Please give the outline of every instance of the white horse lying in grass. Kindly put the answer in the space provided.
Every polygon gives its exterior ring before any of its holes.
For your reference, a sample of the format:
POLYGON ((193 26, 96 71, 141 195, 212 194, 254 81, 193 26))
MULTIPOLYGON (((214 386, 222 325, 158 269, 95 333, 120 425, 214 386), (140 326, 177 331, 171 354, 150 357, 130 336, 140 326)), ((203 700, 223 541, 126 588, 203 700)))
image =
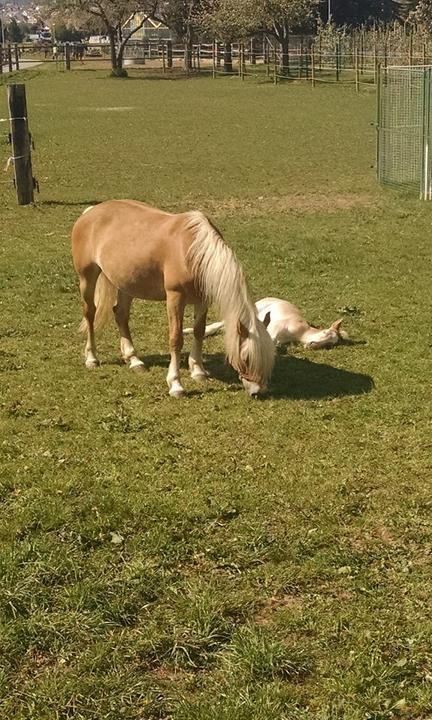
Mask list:
MULTIPOLYGON (((306 348, 318 349, 332 347, 345 341, 349 341, 348 335, 341 327, 342 319, 337 320, 327 329, 317 328, 308 323, 303 317, 299 309, 290 302, 275 298, 265 298, 256 302, 257 314, 259 319, 268 323, 267 330, 275 344, 282 345, 290 343, 300 343, 306 348)), ((225 326, 223 322, 216 322, 206 326, 205 337, 214 335, 225 326)), ((193 328, 185 328, 184 334, 192 334, 193 328)))

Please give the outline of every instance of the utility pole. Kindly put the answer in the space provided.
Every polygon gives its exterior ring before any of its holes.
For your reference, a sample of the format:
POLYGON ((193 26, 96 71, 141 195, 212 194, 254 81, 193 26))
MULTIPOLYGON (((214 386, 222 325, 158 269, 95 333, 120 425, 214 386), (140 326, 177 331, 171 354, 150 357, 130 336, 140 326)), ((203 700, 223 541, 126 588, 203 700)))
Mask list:
POLYGON ((4 18, 4 7, 3 3, 0 7, 1 7, 1 38, 2 46, 4 49, 5 41, 5 37, 4 18))

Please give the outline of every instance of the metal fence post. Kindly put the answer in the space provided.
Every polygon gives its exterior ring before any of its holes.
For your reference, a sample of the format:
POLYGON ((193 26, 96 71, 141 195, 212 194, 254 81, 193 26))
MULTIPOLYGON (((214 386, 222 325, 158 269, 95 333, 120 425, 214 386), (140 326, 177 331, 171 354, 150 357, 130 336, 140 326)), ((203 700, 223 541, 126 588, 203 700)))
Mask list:
POLYGON ((430 96, 430 68, 423 70, 423 112, 422 135, 422 167, 421 180, 420 197, 425 200, 431 199, 430 168, 430 113, 431 109, 430 96))
POLYGON ((381 181, 380 162, 380 157, 381 115, 381 66, 378 64, 376 73, 377 91, 377 102, 376 125, 377 136, 376 149, 376 169, 377 177, 378 181, 381 181))

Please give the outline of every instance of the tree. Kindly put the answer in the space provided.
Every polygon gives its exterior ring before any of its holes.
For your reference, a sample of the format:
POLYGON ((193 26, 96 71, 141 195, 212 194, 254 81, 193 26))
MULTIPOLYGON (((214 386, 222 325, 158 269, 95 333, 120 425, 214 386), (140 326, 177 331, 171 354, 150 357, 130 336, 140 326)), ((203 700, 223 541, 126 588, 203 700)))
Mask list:
POLYGON ((319 4, 320 0, 260 0, 263 23, 274 36, 280 44, 282 49, 281 66, 283 73, 287 70, 289 63, 289 37, 292 32, 296 30, 304 31, 312 23, 315 12, 319 4))
POLYGON ((112 74, 119 77, 128 75, 123 66, 124 52, 127 42, 143 25, 148 16, 153 13, 156 3, 151 0, 48 0, 47 6, 52 18, 62 23, 76 27, 82 27, 96 22, 104 28, 109 39, 112 70, 112 74), (124 27, 127 22, 136 13, 140 13, 141 20, 131 29, 124 31, 124 27))
POLYGON ((9 42, 18 43, 22 42, 24 35, 16 19, 17 18, 12 18, 7 29, 7 34, 9 42))
POLYGON ((410 17, 413 21, 423 26, 428 32, 432 32, 432 0, 419 0, 415 9, 411 14, 410 17))
POLYGON ((61 43, 82 41, 85 35, 84 31, 76 29, 72 26, 67 27, 64 23, 62 23, 55 26, 55 40, 61 43))
MULTIPOLYGON (((406 16, 416 3, 416 0, 331 0, 331 19, 335 24, 340 25, 345 24, 353 26, 376 22, 388 22, 406 16)), ((320 14, 323 21, 328 21, 328 6, 322 4, 320 14)))
MULTIPOLYGON (((287 70, 289 58, 289 34, 297 29, 305 30, 313 19, 314 12, 321 0, 215 0, 209 2, 206 10, 203 14, 203 22, 207 28, 207 32, 212 31, 213 35, 225 41, 225 61, 232 41, 241 37, 245 37, 261 29, 265 29, 275 37, 282 47, 281 65, 283 70, 287 70)), ((232 71, 232 66, 228 63, 228 71, 232 71)), ((224 68, 227 69, 227 61, 224 68)))
POLYGON ((172 30, 178 40, 184 41, 186 47, 184 61, 185 69, 191 69, 192 65, 192 48, 194 37, 199 26, 201 13, 204 5, 205 0, 163 0, 156 3, 152 13, 152 18, 162 23, 172 30))
POLYGON ((248 37, 262 27, 262 13, 256 0, 214 0, 208 2, 200 17, 200 28, 210 38, 220 40, 224 43, 224 71, 229 73, 233 71, 232 62, 231 43, 235 40, 248 37))

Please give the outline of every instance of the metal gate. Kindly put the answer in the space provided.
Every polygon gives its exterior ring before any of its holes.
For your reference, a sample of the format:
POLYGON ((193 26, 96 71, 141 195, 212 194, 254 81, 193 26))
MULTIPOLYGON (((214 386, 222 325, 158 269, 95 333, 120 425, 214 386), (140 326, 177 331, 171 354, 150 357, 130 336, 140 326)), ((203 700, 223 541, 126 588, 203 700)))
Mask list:
POLYGON ((432 199, 431 154, 432 150, 431 127, 431 88, 432 66, 383 67, 379 70, 377 112, 377 172, 379 181, 384 184, 414 192, 424 199, 432 199))

